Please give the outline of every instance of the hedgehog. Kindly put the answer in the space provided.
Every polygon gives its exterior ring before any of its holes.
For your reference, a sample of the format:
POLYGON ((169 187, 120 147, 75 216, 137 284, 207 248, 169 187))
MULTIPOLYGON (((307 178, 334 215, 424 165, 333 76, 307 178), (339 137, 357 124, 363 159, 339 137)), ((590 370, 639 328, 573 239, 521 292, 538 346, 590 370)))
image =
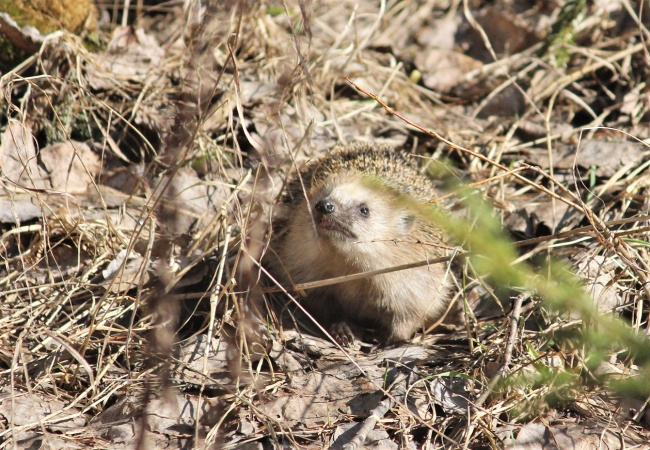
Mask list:
MULTIPOLYGON (((288 185, 280 206, 285 216, 275 224, 269 252, 271 258, 270 271, 278 281, 289 286, 307 282, 378 270, 445 256, 448 250, 443 231, 431 218, 432 199, 440 196, 431 179, 420 173, 416 164, 406 153, 385 145, 359 142, 354 144, 337 146, 325 157, 307 164, 288 185)), ((443 316, 449 304, 449 283, 444 264, 432 264, 404 270, 385 273, 308 290, 300 301, 309 313, 331 332, 339 344, 350 345, 356 338, 350 326, 375 329, 375 339, 386 344, 404 341, 412 337, 416 331, 427 328, 443 316)))

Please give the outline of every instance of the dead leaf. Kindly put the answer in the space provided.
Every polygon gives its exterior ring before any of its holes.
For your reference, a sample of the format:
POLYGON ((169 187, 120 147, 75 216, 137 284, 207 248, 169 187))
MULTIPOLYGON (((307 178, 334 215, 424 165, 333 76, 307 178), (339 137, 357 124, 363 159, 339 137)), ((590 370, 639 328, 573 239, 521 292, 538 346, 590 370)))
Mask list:
POLYGON ((623 304, 625 300, 622 295, 623 289, 618 283, 614 282, 617 267, 615 263, 603 255, 596 255, 582 254, 576 264, 576 274, 586 283, 584 288, 593 300, 601 312, 610 312, 615 308, 623 304))
POLYGON ((614 449, 618 449, 623 448, 619 437, 610 431, 604 430, 600 427, 591 426, 586 422, 578 424, 573 424, 563 427, 548 427, 539 423, 531 423, 524 426, 520 431, 514 443, 506 447, 511 450, 532 450, 554 448, 566 450, 584 450, 601 448, 614 449))
POLYGON ((509 230, 518 232, 527 238, 542 236, 548 235, 556 231, 564 229, 575 223, 582 218, 582 214, 564 203, 559 201, 553 201, 549 196, 537 196, 533 197, 525 195, 510 199, 516 209, 511 213, 507 213, 505 223, 509 230))
POLYGON ((11 45, 23 50, 30 54, 37 52, 46 38, 35 28, 30 26, 20 27, 6 12, 0 12, 0 33, 8 40, 11 45))
MULTIPOLYGON (((66 408, 66 402, 50 398, 46 401, 34 394, 14 392, 11 394, 0 394, 0 423, 10 423, 15 427, 42 425, 47 429, 51 431, 64 432, 68 429, 83 427, 86 423, 86 418, 82 415, 74 415, 75 410, 66 408), (65 416, 66 420, 60 421, 65 416)), ((16 441, 33 438, 30 431, 23 431, 17 430, 13 436, 16 441)))
POLYGON ((128 442, 136 437, 137 433, 136 425, 137 425, 136 419, 140 410, 139 405, 139 397, 132 395, 127 395, 118 400, 116 403, 107 408, 91 420, 89 426, 97 430, 100 435, 116 443, 128 442))
MULTIPOLYGON (((555 147, 553 155, 553 166, 556 172, 560 169, 570 170, 577 166, 583 169, 594 168, 597 176, 605 178, 611 177, 621 170, 631 170, 646 160, 650 152, 646 146, 640 143, 625 141, 607 141, 583 139, 576 151, 576 146, 559 144, 555 147)), ((549 160, 547 151, 531 152, 526 161, 545 169, 549 169, 549 160)))
POLYGON ((466 388, 467 384, 466 380, 461 378, 451 378, 435 377, 430 383, 430 387, 435 403, 442 407, 443 411, 448 414, 466 414, 469 405, 468 392, 466 388))
POLYGON ((52 189, 73 194, 86 192, 87 188, 93 181, 99 172, 101 165, 99 158, 86 144, 74 141, 69 141, 49 146, 41 150, 39 155, 42 162, 50 176, 50 182, 52 189))
POLYGON ((43 212, 40 206, 34 204, 34 199, 31 195, 15 193, 10 195, 10 199, 4 196, 0 196, 0 223, 18 223, 42 217, 43 212))
POLYGON ((165 177, 158 183, 156 191, 152 194, 155 198, 166 188, 159 204, 159 212, 162 224, 175 234, 187 233, 195 222, 202 220, 205 224, 211 220, 230 193, 229 189, 223 183, 219 182, 213 184, 206 182, 198 177, 195 171, 189 168, 182 168, 172 176, 165 177))
POLYGON ((128 252, 123 248, 114 258, 102 272, 105 281, 101 284, 105 287, 116 293, 122 293, 147 282, 149 278, 146 268, 143 269, 143 257, 134 251, 128 252))
MULTIPOLYGON (((484 7, 474 13, 474 17, 486 35, 494 52, 498 55, 510 55, 518 53, 532 45, 537 39, 535 30, 518 17, 508 11, 503 11, 495 7, 484 7)), ((494 58, 485 46, 481 33, 471 27, 467 27, 467 32, 458 38, 468 47, 468 54, 481 61, 488 63, 493 62, 494 58)))
MULTIPOLYGON (((630 170, 637 167, 641 162, 645 161, 650 153, 645 145, 636 142, 620 141, 611 141, 611 142, 592 140, 582 140, 579 149, 575 158, 575 163, 579 166, 587 168, 594 166, 596 167, 596 174, 601 177, 607 178, 612 176, 617 172, 622 169, 630 170)), ((558 163, 570 163, 573 167, 573 162, 570 157, 558 163)))
POLYGON ((415 32, 415 36, 419 45, 426 49, 437 49, 452 50, 457 44, 455 38, 462 20, 461 14, 447 14, 442 17, 435 20, 429 25, 424 25, 415 32))
POLYGON ((342 381, 333 376, 317 372, 313 372, 294 376, 290 381, 287 391, 279 393, 264 406, 265 412, 282 423, 293 426, 300 423, 308 427, 321 426, 329 423, 342 414, 349 414, 350 410, 346 403, 359 394, 359 390, 354 388, 349 381, 342 381))
POLYGON ((178 354, 177 362, 172 369, 172 378, 181 382, 191 384, 197 386, 214 384, 217 381, 225 386, 230 386, 234 381, 230 375, 228 369, 228 355, 229 347, 225 341, 213 337, 208 351, 207 360, 205 357, 207 335, 201 334, 189 338, 178 345, 174 351, 178 354))
MULTIPOLYGON (((392 441, 386 430, 376 428, 369 432, 367 437, 363 445, 363 449, 384 450, 396 450, 401 447, 392 441)), ((339 450, 341 449, 354 438, 362 424, 353 422, 338 426, 335 430, 331 440, 331 448, 339 450)), ((410 450, 416 448, 412 441, 408 443, 411 444, 404 447, 410 450)))
POLYGON ((474 70, 480 69, 483 65, 480 61, 474 59, 464 54, 452 50, 438 49, 433 48, 418 53, 415 58, 415 64, 422 73, 423 77, 423 83, 430 89, 443 93, 448 93, 455 87, 465 81, 465 75, 474 70))
POLYGON ((9 182, 3 182, 7 190, 12 192, 21 187, 29 189, 44 189, 49 187, 47 181, 48 175, 42 170, 38 164, 35 142, 30 130, 19 122, 11 119, 5 131, 0 138, 0 167, 3 177, 9 180, 9 182))
POLYGON ((141 28, 126 27, 118 26, 114 30, 106 51, 98 53, 93 59, 94 65, 88 65, 87 70, 88 82, 93 89, 100 90, 111 90, 117 82, 116 78, 124 79, 130 82, 140 81, 144 82, 149 75, 159 68, 165 53, 154 37, 148 34, 141 28))

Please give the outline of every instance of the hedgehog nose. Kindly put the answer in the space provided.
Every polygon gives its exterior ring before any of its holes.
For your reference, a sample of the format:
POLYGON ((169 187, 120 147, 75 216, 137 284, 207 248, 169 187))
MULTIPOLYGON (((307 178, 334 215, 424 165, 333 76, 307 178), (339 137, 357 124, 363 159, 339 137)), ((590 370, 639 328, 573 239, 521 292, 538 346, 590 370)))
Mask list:
POLYGON ((333 202, 329 200, 325 199, 324 199, 322 200, 321 200, 315 204, 315 209, 319 212, 325 215, 328 215, 334 212, 335 208, 335 206, 333 202))

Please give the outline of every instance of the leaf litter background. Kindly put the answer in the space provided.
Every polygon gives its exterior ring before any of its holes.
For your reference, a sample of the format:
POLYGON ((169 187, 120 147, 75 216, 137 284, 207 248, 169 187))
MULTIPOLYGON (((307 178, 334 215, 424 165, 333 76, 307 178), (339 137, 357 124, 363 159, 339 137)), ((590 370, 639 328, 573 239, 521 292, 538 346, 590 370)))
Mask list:
POLYGON ((321 336, 300 332, 267 315, 264 275, 257 264, 266 248, 270 218, 284 181, 303 161, 323 155, 336 143, 370 139, 405 148, 428 164, 433 160, 447 161, 452 178, 475 185, 507 233, 517 240, 566 233, 519 246, 519 261, 538 266, 549 257, 568 262, 601 312, 623 318, 643 336, 648 328, 647 256, 648 172, 648 30, 642 2, 328 1, 235 1, 146 3, 126 13, 124 4, 98 3, 99 27, 91 35, 100 44, 92 50, 67 31, 44 36, 0 16, 27 50, 23 61, 3 62, 0 137, 2 247, 0 277, 0 447, 5 448, 318 448, 356 444, 365 448, 593 448, 641 448, 648 445, 647 393, 610 390, 610 381, 646 375, 632 354, 615 346, 594 365, 586 342, 574 339, 590 326, 577 315, 553 313, 534 292, 521 292, 518 286, 495 286, 465 263, 458 278, 457 323, 398 347, 379 348, 364 344, 343 351, 321 336), (353 85, 375 94, 412 124, 393 115, 353 85), (446 145, 421 129, 431 129, 454 144, 446 145), (549 194, 581 202, 577 210, 549 194), (458 148, 468 148, 484 156, 483 160, 458 148))

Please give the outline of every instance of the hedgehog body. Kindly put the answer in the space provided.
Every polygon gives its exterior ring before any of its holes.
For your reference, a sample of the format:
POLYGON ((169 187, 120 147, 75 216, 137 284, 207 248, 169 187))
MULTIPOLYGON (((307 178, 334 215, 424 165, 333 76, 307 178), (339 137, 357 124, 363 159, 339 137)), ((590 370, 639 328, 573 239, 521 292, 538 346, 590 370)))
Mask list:
MULTIPOLYGON (((446 255, 443 233, 431 220, 429 200, 438 195, 430 179, 419 173, 417 167, 406 155, 387 146, 359 143, 348 146, 336 147, 328 156, 308 164, 288 186, 288 192, 283 202, 286 216, 276 227, 271 246, 275 261, 271 265, 273 273, 283 282, 291 285, 389 268, 424 260, 430 260, 446 255)), ((345 343, 354 338, 347 323, 376 328, 380 341, 393 342, 408 339, 419 329, 426 328, 443 315, 448 303, 448 284, 445 280, 445 265, 436 264, 371 276, 309 290, 302 302, 308 312, 331 329, 339 341, 345 343)))

